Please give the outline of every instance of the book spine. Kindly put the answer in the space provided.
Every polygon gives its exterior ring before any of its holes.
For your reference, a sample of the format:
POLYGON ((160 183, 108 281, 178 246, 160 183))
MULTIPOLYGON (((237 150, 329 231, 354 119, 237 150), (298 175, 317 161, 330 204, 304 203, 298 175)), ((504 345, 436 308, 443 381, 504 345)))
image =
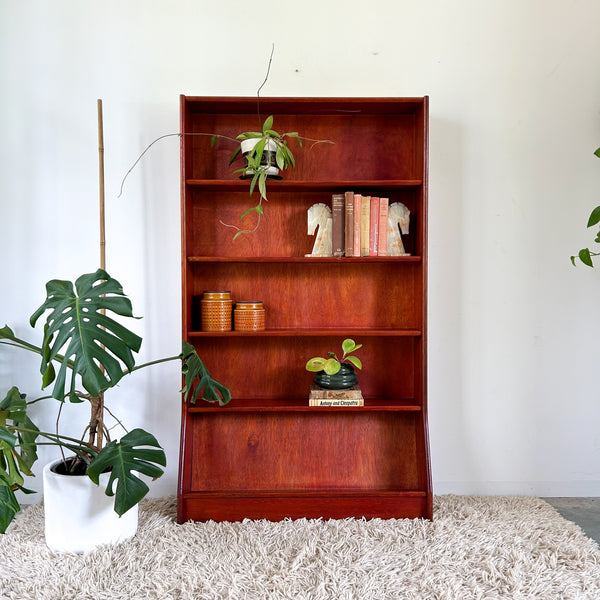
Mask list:
POLYGON ((362 196, 361 205, 361 220, 360 243, 360 256, 369 256, 369 246, 370 224, 370 196, 362 196))
POLYGON ((353 250, 353 256, 360 256, 361 254, 360 250, 361 234, 361 210, 362 198, 360 194, 354 194, 354 215, 353 250))
POLYGON ((379 205, 379 232, 378 255, 381 256, 387 256, 387 235, 388 229, 387 224, 388 218, 389 202, 389 198, 380 198, 379 205))
POLYGON ((332 194, 332 244, 333 256, 340 257, 344 255, 345 249, 344 235, 345 223, 345 198, 343 194, 334 193, 336 194, 332 194))
POLYGON ((379 197, 371 197, 370 206, 370 222, 369 245, 369 256, 378 256, 379 227, 379 197))
POLYGON ((353 256, 354 232, 354 193, 350 191, 345 192, 345 256, 349 257, 353 256))
POLYGON ((311 399, 309 401, 309 406, 316 407, 355 407, 364 406, 364 399, 311 399))

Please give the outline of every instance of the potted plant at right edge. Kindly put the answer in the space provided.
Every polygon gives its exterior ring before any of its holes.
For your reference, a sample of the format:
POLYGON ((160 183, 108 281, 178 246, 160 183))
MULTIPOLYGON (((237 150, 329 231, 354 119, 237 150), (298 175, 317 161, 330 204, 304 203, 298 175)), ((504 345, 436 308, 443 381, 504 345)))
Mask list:
POLYGON ((354 368, 362 369, 362 363, 358 357, 350 354, 361 348, 363 344, 356 344, 353 339, 347 338, 342 343, 343 356, 340 360, 334 352, 327 352, 327 358, 319 357, 314 357, 308 360, 305 369, 310 372, 315 372, 314 383, 319 386, 326 389, 334 389, 338 390, 350 388, 358 383, 358 378, 354 368))
MULTIPOLYGON (((579 251, 577 256, 571 256, 571 262, 576 266, 576 259, 578 256, 582 263, 590 267, 594 267, 593 261, 593 257, 600 255, 600 252, 593 252, 588 248, 584 248, 579 251)), ((587 227, 592 227, 600 223, 600 206, 596 206, 593 210, 590 215, 588 220, 587 227)), ((595 242, 600 244, 600 230, 596 235, 595 242)), ((600 147, 593 153, 600 158, 600 147)))

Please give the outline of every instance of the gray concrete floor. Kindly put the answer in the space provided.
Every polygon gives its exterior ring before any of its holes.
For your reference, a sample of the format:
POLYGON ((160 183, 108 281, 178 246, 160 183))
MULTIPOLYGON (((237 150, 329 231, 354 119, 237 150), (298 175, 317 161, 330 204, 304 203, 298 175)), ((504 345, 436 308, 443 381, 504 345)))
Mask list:
POLYGON ((592 497, 594 498, 542 498, 550 504, 566 519, 574 522, 581 527, 588 537, 593 538, 600 546, 600 498, 592 497))

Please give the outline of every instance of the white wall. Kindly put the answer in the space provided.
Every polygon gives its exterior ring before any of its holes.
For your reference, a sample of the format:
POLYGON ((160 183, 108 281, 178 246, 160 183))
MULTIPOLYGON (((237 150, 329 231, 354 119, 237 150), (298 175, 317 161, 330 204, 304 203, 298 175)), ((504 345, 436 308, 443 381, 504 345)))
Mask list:
MULTIPOLYGON (((276 50, 265 96, 430 96, 430 295, 429 382, 431 447, 435 493, 518 493, 546 495, 600 495, 600 402, 597 385, 600 272, 570 266, 569 256, 594 238, 584 231, 588 213, 600 200, 600 161, 591 155, 600 142, 600 4, 595 0, 465 0, 461 2, 381 0, 364 3, 307 0, 292 8, 289 3, 272 3, 253 14, 246 2, 149 1, 0 0, 0 278, 0 322, 29 337, 28 315, 43 301, 43 283, 52 277, 71 278, 98 265, 96 98, 104 99, 107 207, 107 268, 123 284, 142 320, 137 330, 145 337, 141 361, 180 351, 179 157, 177 137, 158 143, 131 176, 121 198, 116 198, 121 179, 142 148, 157 136, 178 130, 178 95, 254 95, 263 78, 272 41, 276 50), (254 28, 260 35, 245 41, 244 34, 254 28)), ((179 435, 179 375, 175 363, 135 376, 108 397, 129 426, 143 426, 156 433, 168 452, 168 474, 152 486, 152 495, 175 494, 179 435)), ((37 391, 36 361, 2 348, 0 352, 0 392, 15 383, 33 396, 37 391)), ((38 410, 38 421, 52 428, 56 415, 38 410)), ((67 405, 63 420, 77 430, 76 418, 67 405)))

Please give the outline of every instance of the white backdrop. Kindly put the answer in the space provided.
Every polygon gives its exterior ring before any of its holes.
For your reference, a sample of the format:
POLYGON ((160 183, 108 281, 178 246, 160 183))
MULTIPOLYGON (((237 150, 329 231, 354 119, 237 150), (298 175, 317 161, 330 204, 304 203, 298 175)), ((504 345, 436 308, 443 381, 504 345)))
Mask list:
MULTIPOLYGON (((0 324, 9 323, 19 335, 32 337, 27 318, 44 299, 43 284, 53 277, 70 278, 98 267, 98 178, 96 98, 104 101, 107 214, 107 270, 123 284, 142 320, 135 327, 144 338, 140 361, 179 352, 180 336, 179 144, 176 137, 158 143, 128 179, 122 198, 117 198, 121 178, 147 142, 179 128, 178 95, 254 95, 264 76, 272 42, 276 50, 264 96, 430 96, 430 165, 429 392, 431 448, 435 493, 600 495, 600 401, 597 387, 600 272, 570 265, 569 256, 594 238, 584 230, 589 212, 600 200, 600 160, 592 155, 600 143, 600 4, 595 0, 464 0, 460 2, 377 0, 368 3, 307 0, 292 8, 289 3, 272 3, 251 14, 248 2, 148 1, 0 0, 0 282, 0 324)), ((130 427, 142 426, 157 434, 170 459, 166 476, 152 485, 153 496, 176 493, 180 408, 178 367, 173 363, 137 374, 109 394, 108 401, 130 427)), ((14 383, 34 397, 38 389, 37 361, 0 347, 0 394, 14 383)), ((39 423, 53 428, 56 412, 37 409, 39 423)), ((76 433, 81 424, 67 405, 63 419, 76 433)))

